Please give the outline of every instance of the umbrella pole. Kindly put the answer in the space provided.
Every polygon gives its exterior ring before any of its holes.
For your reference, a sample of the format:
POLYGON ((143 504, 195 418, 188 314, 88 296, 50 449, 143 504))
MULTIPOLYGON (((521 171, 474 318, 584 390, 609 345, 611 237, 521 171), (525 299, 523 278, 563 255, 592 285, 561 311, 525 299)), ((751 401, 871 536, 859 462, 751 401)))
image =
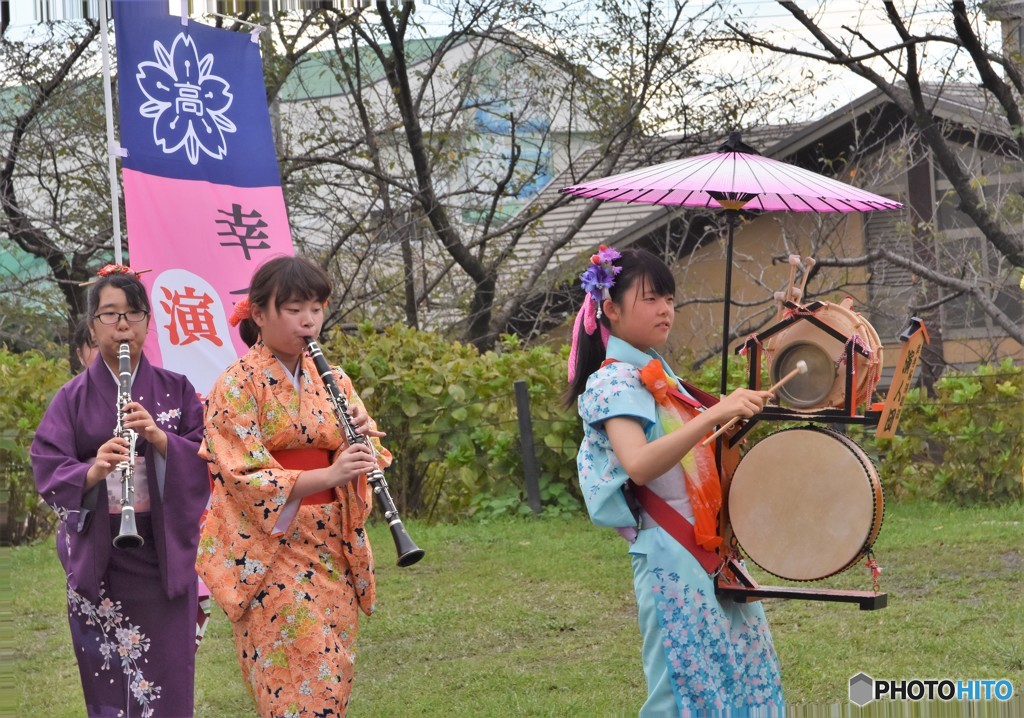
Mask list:
POLYGON ((728 366, 729 360, 731 292, 733 253, 733 237, 734 229, 738 219, 738 210, 728 209, 725 212, 727 227, 727 234, 723 320, 723 333, 721 363, 720 396, 726 396, 728 387, 728 366))

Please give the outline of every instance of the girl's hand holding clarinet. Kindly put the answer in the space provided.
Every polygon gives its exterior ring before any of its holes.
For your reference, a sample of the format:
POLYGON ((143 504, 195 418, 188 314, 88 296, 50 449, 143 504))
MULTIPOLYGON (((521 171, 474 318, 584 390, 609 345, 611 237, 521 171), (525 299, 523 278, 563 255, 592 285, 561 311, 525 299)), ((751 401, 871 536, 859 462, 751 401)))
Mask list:
POLYGON ((337 453, 333 463, 323 471, 327 472, 328 487, 342 487, 379 467, 372 450, 369 446, 362 444, 354 444, 337 453))
MULTIPOLYGON (((333 463, 327 470, 332 473, 337 482, 332 486, 343 486, 355 480, 360 476, 379 468, 373 447, 368 444, 353 444, 338 452, 333 463)), ((372 427, 368 414, 360 404, 350 405, 352 424, 358 434, 379 439, 387 434, 372 427)))
MULTIPOLYGON (((373 448, 367 444, 353 444, 337 452, 331 465, 325 468, 308 470, 301 473, 296 483, 295 490, 299 492, 298 496, 305 496, 326 489, 343 487, 361 476, 379 468, 373 448)), ((357 433, 370 437, 383 437, 387 434, 372 427, 367 413, 363 407, 354 403, 351 407, 352 424, 357 433)))
POLYGON ((370 419, 364 408, 358 404, 350 405, 352 422, 357 433, 371 437, 378 438, 386 436, 385 432, 380 431, 375 428, 371 428, 370 419))

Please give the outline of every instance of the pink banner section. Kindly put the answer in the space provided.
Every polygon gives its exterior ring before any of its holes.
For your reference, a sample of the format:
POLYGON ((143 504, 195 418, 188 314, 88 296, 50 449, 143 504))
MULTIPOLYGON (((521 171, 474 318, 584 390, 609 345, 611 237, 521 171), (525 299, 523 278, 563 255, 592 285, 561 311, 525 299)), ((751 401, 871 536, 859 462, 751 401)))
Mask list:
POLYGON ((234 303, 246 295, 251 276, 262 263, 275 256, 294 254, 281 186, 242 188, 201 181, 164 178, 123 168, 130 260, 132 268, 152 270, 141 276, 150 293, 153 315, 145 352, 155 364, 186 375, 200 394, 205 395, 223 370, 247 349, 228 322, 234 303))

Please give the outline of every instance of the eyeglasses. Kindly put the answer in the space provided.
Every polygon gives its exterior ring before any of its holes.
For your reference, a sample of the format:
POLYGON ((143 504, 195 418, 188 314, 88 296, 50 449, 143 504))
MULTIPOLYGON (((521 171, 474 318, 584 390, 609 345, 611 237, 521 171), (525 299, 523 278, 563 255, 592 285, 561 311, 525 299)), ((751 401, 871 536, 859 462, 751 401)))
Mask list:
POLYGON ((114 325, 118 323, 123 316, 127 322, 136 323, 144 321, 147 317, 149 313, 142 310, 131 310, 123 313, 115 312, 104 312, 93 315, 101 323, 107 325, 114 325))

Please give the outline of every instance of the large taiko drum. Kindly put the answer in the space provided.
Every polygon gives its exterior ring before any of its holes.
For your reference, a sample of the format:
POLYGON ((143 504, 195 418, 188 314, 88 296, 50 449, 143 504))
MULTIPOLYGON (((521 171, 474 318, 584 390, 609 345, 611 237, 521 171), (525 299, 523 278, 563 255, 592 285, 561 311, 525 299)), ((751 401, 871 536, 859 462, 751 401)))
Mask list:
MULTIPOLYGON (((791 372, 802 359, 807 363, 808 371, 795 377, 777 391, 779 400, 795 410, 808 411, 831 407, 842 408, 845 402, 846 370, 843 362, 846 351, 846 343, 835 338, 810 321, 799 319, 764 341, 763 347, 772 384, 791 372)), ((881 377, 882 363, 882 344, 874 328, 858 313, 851 309, 852 299, 848 298, 839 304, 826 303, 812 315, 867 351, 867 357, 857 351, 854 362, 854 406, 870 403, 871 396, 881 377)))
POLYGON ((809 426, 777 432, 755 444, 742 458, 732 478, 728 494, 728 513, 733 532, 745 555, 763 569, 782 578, 798 581, 813 581, 838 573, 848 568, 869 551, 881 528, 884 510, 882 486, 872 461, 858 445, 846 436, 818 427, 809 426))

